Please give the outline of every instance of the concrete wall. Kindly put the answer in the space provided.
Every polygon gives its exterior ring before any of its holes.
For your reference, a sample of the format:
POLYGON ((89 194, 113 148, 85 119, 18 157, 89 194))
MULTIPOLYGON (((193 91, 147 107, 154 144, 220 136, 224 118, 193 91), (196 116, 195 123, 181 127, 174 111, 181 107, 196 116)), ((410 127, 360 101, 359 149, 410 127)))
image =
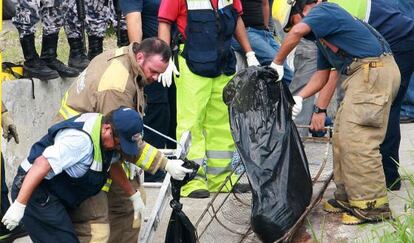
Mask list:
MULTIPOLYGON (((2 98, 6 106, 13 117, 19 133, 20 143, 16 144, 13 139, 8 143, 3 138, 2 143, 2 150, 5 160, 6 182, 10 186, 16 173, 17 168, 20 164, 27 156, 32 144, 44 135, 52 123, 52 120, 56 114, 60 106, 61 99, 68 88, 75 79, 57 79, 45 81, 34 79, 34 89, 32 87, 32 81, 28 79, 22 79, 18 80, 6 81, 2 83, 2 98), (32 93, 34 91, 34 99, 32 93)), ((237 70, 240 70, 247 66, 244 57, 236 52, 237 62, 237 70)))
POLYGON ((2 83, 2 99, 14 119, 19 135, 20 143, 16 144, 13 139, 9 143, 4 138, 2 141, 2 152, 5 159, 6 183, 10 185, 16 173, 17 168, 21 161, 26 158, 32 144, 45 134, 60 106, 60 101, 63 95, 70 85, 75 79, 57 79, 46 81, 42 81, 35 78, 33 82, 34 86, 32 89, 32 81, 28 79, 21 79, 19 80, 6 81, 2 83), (34 90, 34 99, 32 95, 34 90))

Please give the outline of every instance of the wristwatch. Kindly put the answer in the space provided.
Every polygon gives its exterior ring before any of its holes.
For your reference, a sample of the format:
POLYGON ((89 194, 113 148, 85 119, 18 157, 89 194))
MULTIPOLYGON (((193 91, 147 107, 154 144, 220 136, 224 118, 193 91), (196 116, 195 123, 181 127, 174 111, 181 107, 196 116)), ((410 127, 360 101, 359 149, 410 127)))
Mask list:
POLYGON ((327 114, 327 109, 323 109, 318 107, 319 106, 314 105, 313 112, 319 114, 319 113, 323 113, 327 114))

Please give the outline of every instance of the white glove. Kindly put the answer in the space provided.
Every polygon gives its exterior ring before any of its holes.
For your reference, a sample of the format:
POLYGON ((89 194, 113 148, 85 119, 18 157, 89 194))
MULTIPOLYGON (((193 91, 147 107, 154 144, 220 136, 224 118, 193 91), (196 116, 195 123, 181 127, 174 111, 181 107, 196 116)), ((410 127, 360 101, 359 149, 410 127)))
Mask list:
POLYGON ((283 78, 284 74, 284 67, 283 65, 279 65, 273 62, 270 65, 270 67, 274 69, 278 73, 278 77, 279 76, 277 81, 279 81, 283 78))
POLYGON ((191 169, 187 169, 181 165, 185 162, 181 160, 168 160, 167 165, 166 163, 165 169, 174 179, 179 180, 183 180, 186 174, 187 173, 191 173, 192 171, 191 169))
POLYGON ((292 109, 292 119, 294 120, 299 113, 301 112, 302 108, 303 98, 300 96, 293 96, 293 98, 295 102, 295 104, 292 109))
POLYGON ((145 205, 141 197, 141 195, 140 191, 137 191, 128 199, 132 201, 134 212, 134 219, 138 219, 140 214, 142 217, 143 213, 144 209, 145 209, 145 205))
POLYGON ((177 69, 172 58, 170 58, 168 66, 164 73, 161 73, 158 78, 158 82, 162 82, 163 86, 166 87, 170 87, 172 83, 173 78, 173 74, 177 75, 176 76, 180 75, 180 74, 177 69))
POLYGON ((27 205, 22 204, 16 200, 9 208, 4 216, 2 220, 2 222, 6 227, 7 229, 11 231, 12 230, 19 225, 19 223, 23 217, 26 206, 27 205))
POLYGON ((255 52, 251 51, 246 53, 246 58, 248 66, 248 67, 253 66, 260 66, 260 64, 255 55, 255 52))

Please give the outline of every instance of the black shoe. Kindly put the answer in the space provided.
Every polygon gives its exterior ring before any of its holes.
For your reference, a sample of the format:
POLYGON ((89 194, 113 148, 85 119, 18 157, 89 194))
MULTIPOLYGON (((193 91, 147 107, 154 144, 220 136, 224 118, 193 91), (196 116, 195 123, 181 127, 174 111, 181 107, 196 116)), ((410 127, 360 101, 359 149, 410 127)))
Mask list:
POLYGON ((67 66, 57 59, 57 53, 58 33, 54 33, 56 34, 44 35, 43 34, 42 42, 42 46, 41 57, 40 57, 47 65, 50 68, 57 71, 61 77, 76 77, 79 75, 79 71, 77 69, 70 67, 67 66))
POLYGON ((251 188, 249 184, 246 184, 238 183, 233 187, 232 192, 237 193, 246 193, 251 191, 251 188))
POLYGON ((46 80, 58 78, 59 76, 58 72, 48 67, 46 63, 40 59, 36 51, 34 40, 34 36, 32 33, 31 35, 27 35, 21 38, 20 37, 20 41, 22 48, 25 60, 23 67, 23 76, 30 78, 37 78, 42 80, 46 80))
POLYGON ((27 232, 22 225, 20 225, 11 231, 7 230, 4 226, 5 225, 1 225, 0 234, 0 243, 11 243, 16 239, 27 236, 28 234, 27 232))
POLYGON ((190 198, 208 198, 210 196, 210 192, 207 190, 203 189, 200 189, 196 190, 190 193, 187 197, 190 198))
POLYGON ((127 30, 120 30, 119 34, 118 32, 117 35, 117 45, 118 47, 127 46, 129 45, 129 42, 127 30))
POLYGON ((68 66, 75 68, 79 71, 81 72, 88 66, 90 61, 87 56, 86 54, 86 50, 84 48, 84 44, 81 38, 68 38, 68 42, 70 46, 70 52, 68 62, 68 66))
POLYGON ((88 52, 88 56, 89 60, 91 60, 96 56, 102 53, 103 51, 103 37, 93 36, 88 36, 89 48, 88 52))
POLYGON ((400 123, 403 124, 412 123, 414 122, 414 118, 410 117, 402 116, 400 118, 400 123))

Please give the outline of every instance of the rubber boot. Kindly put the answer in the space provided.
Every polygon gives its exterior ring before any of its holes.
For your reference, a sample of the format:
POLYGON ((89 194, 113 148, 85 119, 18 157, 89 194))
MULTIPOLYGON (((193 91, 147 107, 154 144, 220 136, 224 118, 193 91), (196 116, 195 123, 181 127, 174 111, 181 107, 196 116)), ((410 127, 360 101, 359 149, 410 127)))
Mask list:
POLYGON ((119 34, 117 36, 117 45, 118 47, 127 46, 129 45, 129 42, 127 30, 120 30, 119 34))
POLYGON ((70 52, 68 62, 68 66, 75 68, 81 72, 88 66, 90 61, 89 60, 86 54, 86 50, 84 48, 84 44, 82 38, 68 38, 68 42, 70 47, 70 52))
POLYGON ((96 56, 102 53, 103 51, 103 37, 93 36, 88 36, 89 48, 88 52, 88 56, 89 60, 91 60, 96 56))
POLYGON ((61 77, 65 78, 66 77, 76 77, 79 75, 79 71, 77 69, 70 67, 67 66, 57 59, 57 53, 58 33, 53 33, 55 34, 47 35, 43 35, 42 42, 42 47, 41 56, 40 58, 46 62, 49 68, 50 68, 57 71, 61 77))
POLYGON ((27 35, 20 39, 21 44, 25 61, 23 65, 23 76, 30 78, 37 78, 42 80, 46 80, 58 78, 59 76, 58 72, 48 67, 45 62, 40 59, 36 51, 34 40, 34 34, 30 34, 32 35, 27 35))

